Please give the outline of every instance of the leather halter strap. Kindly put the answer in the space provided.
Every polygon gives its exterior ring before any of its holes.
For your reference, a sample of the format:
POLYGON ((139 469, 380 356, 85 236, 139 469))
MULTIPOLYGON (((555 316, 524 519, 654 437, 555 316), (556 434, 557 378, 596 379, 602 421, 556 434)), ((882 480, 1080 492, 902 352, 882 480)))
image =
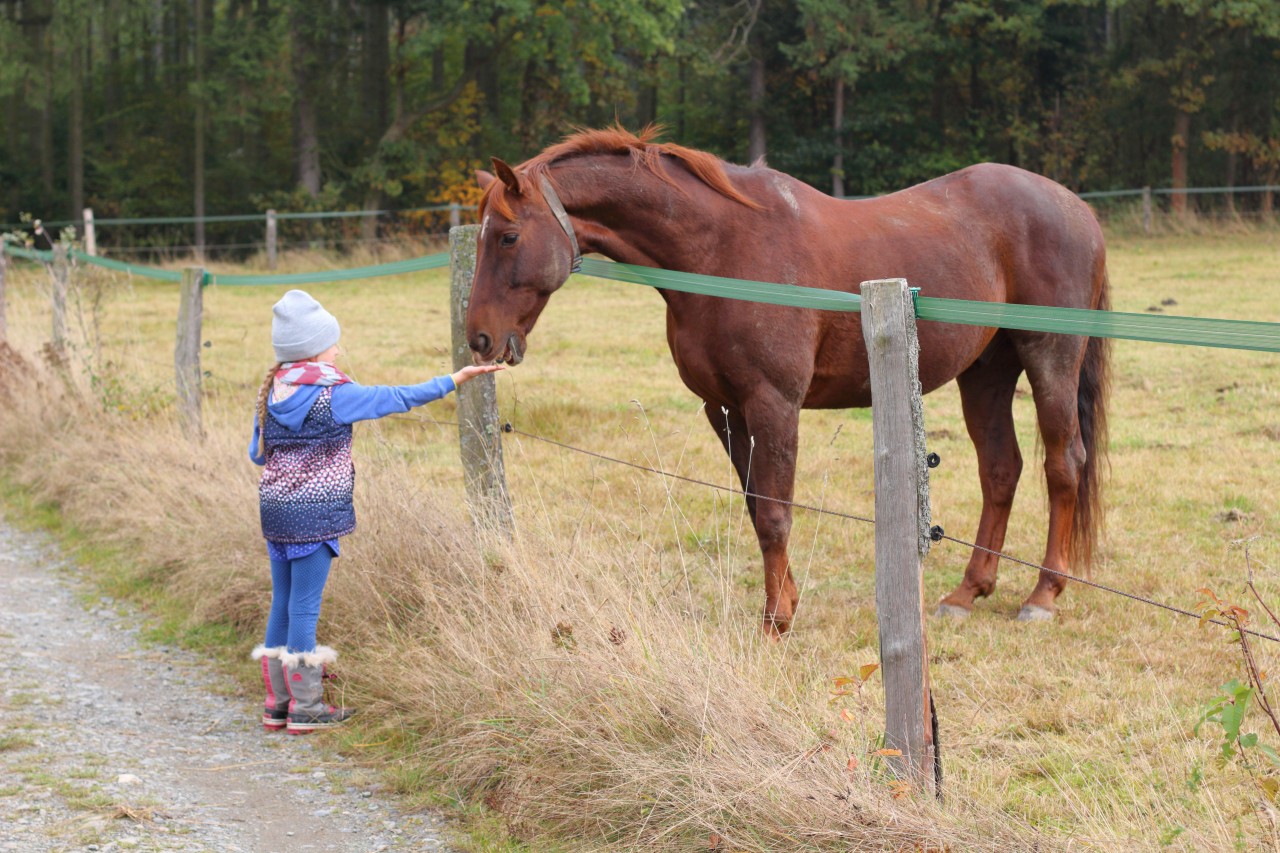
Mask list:
POLYGON ((582 259, 574 230, 564 207, 545 174, 540 177, 540 186, 545 199, 553 214, 565 232, 569 240, 572 253, 571 268, 571 273, 581 272, 582 259))

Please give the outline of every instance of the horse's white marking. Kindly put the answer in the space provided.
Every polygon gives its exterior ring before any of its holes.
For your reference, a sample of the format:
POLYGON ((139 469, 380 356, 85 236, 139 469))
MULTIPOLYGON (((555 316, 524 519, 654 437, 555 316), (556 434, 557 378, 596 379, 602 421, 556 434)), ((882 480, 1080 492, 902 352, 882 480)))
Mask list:
POLYGON ((790 188, 786 183, 784 179, 779 176, 773 179, 773 183, 775 188, 795 214, 799 215, 800 211, 798 203, 790 188))
POLYGON ((483 242, 490 220, 490 216, 486 215, 483 220, 481 230, 479 237, 480 241, 483 242))

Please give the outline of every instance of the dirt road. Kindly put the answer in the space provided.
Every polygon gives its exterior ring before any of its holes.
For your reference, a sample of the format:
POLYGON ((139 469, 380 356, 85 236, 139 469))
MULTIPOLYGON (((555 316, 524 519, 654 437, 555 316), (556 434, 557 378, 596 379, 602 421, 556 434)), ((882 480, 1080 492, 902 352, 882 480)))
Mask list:
POLYGON ((241 851, 245 853, 320 851, 447 850, 436 817, 402 814, 393 798, 379 792, 373 774, 326 758, 311 738, 264 733, 259 722, 260 708, 233 694, 232 685, 185 651, 139 643, 137 617, 128 607, 90 592, 42 537, 16 530, 0 519, 0 851, 241 851))

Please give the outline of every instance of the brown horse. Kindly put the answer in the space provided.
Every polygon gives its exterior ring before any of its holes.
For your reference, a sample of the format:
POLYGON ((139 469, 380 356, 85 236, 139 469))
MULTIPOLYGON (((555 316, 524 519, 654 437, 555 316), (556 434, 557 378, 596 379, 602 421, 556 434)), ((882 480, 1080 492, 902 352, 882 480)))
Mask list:
MULTIPOLYGON (((884 197, 858 201, 837 200, 765 166, 736 167, 703 152, 655 141, 652 127, 637 136, 617 127, 578 132, 514 169, 494 158, 496 177, 482 171, 481 232, 466 332, 477 361, 523 361, 528 336, 551 295, 565 282, 583 249, 621 262, 695 273, 850 291, 866 280, 903 277, 927 296, 1092 309, 1109 307, 1103 235, 1090 209, 1067 188, 1009 165, 981 164, 884 197)), ((766 632, 775 635, 789 629, 799 600, 787 554, 801 409, 871 406, 868 364, 858 315, 774 306, 665 290, 668 344, 684 384, 707 403, 705 410, 748 493, 747 504, 764 557, 766 632)), ((1000 550, 1022 466, 1011 410, 1016 384, 1024 370, 1032 387, 1044 449, 1049 501, 1049 526, 1044 565, 1051 569, 1087 568, 1100 519, 1099 476, 1105 441, 1107 350, 1103 339, 935 323, 921 323, 919 377, 926 393, 956 378, 970 436, 976 446, 983 501, 976 543, 1000 550)), ((997 558, 975 548, 960 586, 942 600, 940 612, 961 617, 995 588, 997 558)), ((1052 619, 1055 598, 1066 585, 1061 576, 1043 571, 1018 619, 1052 619)))

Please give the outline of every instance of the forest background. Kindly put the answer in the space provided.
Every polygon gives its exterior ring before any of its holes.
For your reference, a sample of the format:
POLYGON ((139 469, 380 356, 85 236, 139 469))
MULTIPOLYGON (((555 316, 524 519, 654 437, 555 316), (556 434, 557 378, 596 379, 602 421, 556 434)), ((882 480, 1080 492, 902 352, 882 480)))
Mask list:
MULTIPOLYGON (((1076 190, 1275 184, 1280 166, 1280 0, 465 0, 0 0, 0 221, 15 222, 20 212, 75 220, 87 205, 100 217, 241 214, 273 208, 289 211, 390 208, 476 200, 471 172, 493 154, 518 163, 576 126, 664 124, 668 138, 744 164, 766 156, 769 165, 837 195, 888 192, 982 160, 1011 163, 1046 175, 1076 190)), ((1240 205, 1270 211, 1270 193, 1241 197, 1240 205)))

